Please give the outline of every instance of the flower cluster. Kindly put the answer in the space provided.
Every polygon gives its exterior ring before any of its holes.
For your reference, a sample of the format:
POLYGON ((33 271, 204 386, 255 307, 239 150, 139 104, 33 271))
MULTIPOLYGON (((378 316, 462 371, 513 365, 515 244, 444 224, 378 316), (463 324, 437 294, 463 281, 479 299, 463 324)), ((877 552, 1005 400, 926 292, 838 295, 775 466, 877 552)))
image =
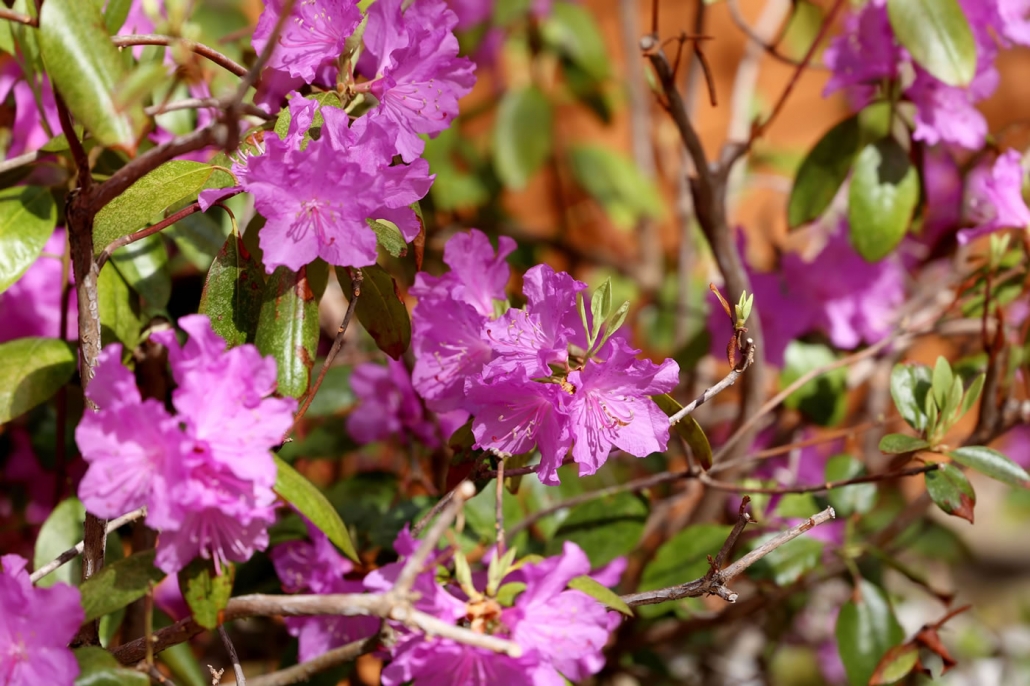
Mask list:
POLYGON ((1030 230, 1030 211, 1023 196, 1024 172, 1020 153, 1010 149, 999 156, 989 168, 986 164, 974 168, 967 179, 966 209, 970 222, 975 224, 975 228, 959 231, 958 236, 959 243, 966 243, 982 235, 1002 229, 1013 228, 1030 230))
POLYGON ((71 650, 67 647, 85 618, 78 589, 60 583, 48 588, 34 587, 26 570, 27 561, 16 555, 0 556, 0 683, 9 686, 35 686, 41 684, 57 686, 71 686, 79 672, 79 667, 71 650))
POLYGON ((100 411, 86 413, 77 429, 76 440, 89 467, 79 487, 79 496, 88 511, 100 517, 115 517, 145 505, 148 525, 161 532, 155 564, 167 573, 175 573, 197 556, 212 560, 217 567, 229 560, 243 561, 268 544, 267 526, 274 521, 276 468, 270 452, 292 423, 295 400, 268 397, 276 387, 276 366, 273 358, 262 358, 255 346, 245 345, 226 351, 224 341, 212 331, 208 318, 194 314, 178 320, 190 339, 181 348, 172 329, 152 334, 152 338, 167 347, 176 388, 173 395, 174 415, 158 400, 142 398, 132 373, 121 364, 122 346, 113 344, 102 351, 95 378, 86 393, 100 411))
POLYGON ((570 448, 581 475, 594 473, 605 461, 613 446, 640 457, 666 449, 669 433, 668 419, 650 397, 671 391, 678 382, 678 365, 670 359, 659 365, 637 359, 637 353, 617 331, 625 308, 595 317, 583 305, 584 284, 543 264, 532 268, 524 276, 525 309, 504 309, 509 269, 503 258, 515 248, 512 240, 501 238, 496 254, 485 235, 475 230, 452 237, 445 247, 444 260, 452 270, 439 278, 420 273, 411 292, 420 299, 413 313, 414 387, 435 411, 465 410, 473 415, 472 428, 477 447, 514 455, 538 449, 542 456, 538 474, 543 484, 558 484, 557 470, 570 448))
POLYGON ((834 73, 826 88, 826 94, 846 88, 858 106, 864 105, 873 98, 878 83, 888 79, 899 80, 904 72, 914 72, 914 79, 903 79, 903 94, 916 106, 914 139, 930 145, 943 142, 969 149, 980 148, 986 139, 987 123, 974 104, 989 97, 998 87, 999 75, 994 65, 999 43, 1030 45, 1030 31, 1020 9, 1010 0, 959 0, 976 42, 977 62, 975 75, 967 87, 951 86, 940 81, 912 60, 896 39, 888 17, 886 0, 870 0, 859 11, 848 16, 844 30, 825 52, 824 60, 834 73))
MULTIPOLYGON (((793 253, 783 254, 778 271, 766 273, 748 269, 757 308, 761 316, 764 338, 764 356, 771 365, 782 366, 784 353, 789 342, 804 334, 817 331, 824 332, 835 346, 851 350, 862 343, 876 343, 891 331, 896 310, 905 300, 904 271, 901 261, 893 256, 872 265, 859 256, 848 242, 846 227, 841 226, 826 236, 825 246, 811 262, 793 253)), ((712 355, 720 355, 731 329, 722 310, 713 300, 709 318, 709 329, 712 333, 712 355)))

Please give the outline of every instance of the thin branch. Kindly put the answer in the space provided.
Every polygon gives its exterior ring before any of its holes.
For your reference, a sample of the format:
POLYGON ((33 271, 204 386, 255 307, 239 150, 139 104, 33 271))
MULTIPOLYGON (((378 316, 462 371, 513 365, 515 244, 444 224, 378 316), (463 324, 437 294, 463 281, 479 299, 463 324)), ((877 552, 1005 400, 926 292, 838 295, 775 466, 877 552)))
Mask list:
MULTIPOLYGON (((184 643, 205 630, 190 617, 178 621, 153 633, 149 643, 153 654, 157 654, 172 646, 184 643)), ((140 637, 121 645, 111 651, 114 657, 122 664, 134 664, 146 659, 148 642, 146 637, 140 637)))
POLYGON ((4 173, 17 168, 37 161, 46 155, 51 154, 40 150, 36 150, 0 162, 0 173, 4 173))
POLYGON ((728 375, 711 387, 707 388, 700 396, 669 417, 669 425, 673 426, 686 416, 690 414, 713 397, 734 384, 739 377, 753 362, 755 355, 755 347, 752 341, 748 341, 747 346, 743 352, 741 363, 731 370, 728 375))
POLYGON ((233 666, 236 683, 239 686, 246 686, 246 679, 235 648, 224 626, 225 625, 218 625, 218 632, 227 651, 233 666))
POLYGON ((107 246, 96 259, 98 272, 100 270, 116 250, 159 232, 177 222, 185 217, 195 213, 201 211, 199 202, 195 202, 188 206, 159 222, 151 226, 118 238, 107 246))
MULTIPOLYGON (((431 509, 417 522, 412 526, 411 533, 413 537, 418 537, 424 527, 438 515, 443 508, 448 504, 453 497, 456 489, 451 489, 438 500, 431 509)), ((535 471, 527 472, 528 473, 535 473, 535 471)))
MULTIPOLYGON (((797 537, 817 526, 835 518, 833 507, 829 507, 794 527, 781 533, 747 554, 734 563, 722 570, 715 571, 711 570, 702 578, 680 585, 652 591, 623 595, 622 600, 631 606, 653 604, 690 597, 699 597, 707 595, 718 595, 730 602, 736 602, 738 595, 726 588, 726 584, 760 559, 797 537)), ((740 521, 746 516, 746 512, 739 520, 733 531, 740 535, 737 526, 741 526, 740 521)))
POLYGON ((82 144, 75 132, 70 113, 66 106, 59 92, 55 89, 54 94, 60 125, 67 141, 78 172, 78 187, 80 193, 87 194, 92 190, 93 182, 89 159, 82 144))
POLYGON ((827 482, 821 484, 798 486, 762 487, 718 481, 711 478, 706 474, 699 474, 699 480, 707 486, 718 490, 759 494, 772 494, 776 495, 789 494, 818 493, 857 484, 880 482, 922 474, 938 470, 941 463, 932 462, 921 466, 902 470, 877 474, 869 474, 849 479, 827 482))
POLYGON ((746 495, 742 499, 741 503, 738 509, 738 519, 722 547, 712 562, 707 576, 710 578, 722 568, 733 549, 737 540, 747 524, 752 521, 747 511, 747 507, 750 502, 750 497, 746 495))
POLYGON ((5 8, 0 8, 0 20, 5 20, 21 24, 38 28, 38 20, 34 17, 27 15, 21 14, 5 8))
POLYGON ((152 664, 142 663, 136 666, 138 670, 147 674, 153 682, 161 685, 162 686, 176 686, 174 682, 163 674, 157 667, 152 664))
POLYGON ((285 686, 309 680, 315 675, 342 664, 352 661, 361 656, 375 651, 382 642, 380 634, 376 634, 366 639, 355 641, 328 651, 315 658, 275 672, 271 674, 259 676, 250 680, 250 686, 285 686))
MULTIPOLYGON (((727 0, 727 4, 731 18, 738 28, 753 42, 761 47, 768 55, 781 62, 793 66, 801 66, 801 61, 786 55, 780 51, 776 44, 772 44, 764 40, 746 20, 740 10, 737 0, 727 0)), ((826 68, 822 65, 813 65, 809 68, 821 69, 826 68)))
MULTIPOLYGON (((82 553, 85 542, 81 541, 75 546, 65 551, 55 559, 36 570, 30 576, 30 580, 34 583, 70 561, 82 553)), ((145 517, 147 508, 143 507, 126 514, 107 523, 106 532, 108 534, 129 523, 145 517)))
POLYGON ((436 636, 450 639, 464 644, 487 649, 498 653, 502 653, 515 658, 522 657, 522 648, 516 642, 480 633, 448 623, 436 617, 412 608, 404 606, 396 606, 389 615, 390 619, 404 623, 423 632, 428 636, 436 636))
POLYGON ((342 348, 345 336, 361 293, 361 287, 363 280, 363 272, 359 269, 354 269, 351 274, 352 286, 352 291, 348 306, 331 348, 328 353, 318 376, 297 413, 291 426, 284 436, 284 440, 294 431, 310 406, 336 356, 342 348))
MULTIPOLYGON (((158 105, 150 106, 144 109, 145 114, 152 116, 174 111, 206 108, 215 109, 221 109, 223 105, 222 99, 214 98, 187 98, 158 105)), ((240 105, 241 110, 247 114, 268 121, 275 120, 276 116, 250 104, 245 103, 240 105)))
POLYGON ((505 536, 503 511, 504 477, 504 458, 500 457, 496 478, 495 513, 496 555, 503 556, 505 552, 505 536))
POLYGON ((238 77, 244 77, 247 73, 247 69, 230 58, 206 45, 182 38, 170 36, 153 34, 132 34, 128 35, 111 36, 111 39, 115 46, 120 48, 130 46, 145 45, 166 46, 183 45, 192 52, 204 57, 238 77))
POLYGON ((469 481, 464 481, 454 490, 454 494, 440 515, 429 530, 416 551, 407 559, 398 576, 392 592, 400 596, 407 596, 410 592, 417 577, 422 571, 427 559, 434 549, 446 530, 453 522, 466 501, 475 495, 476 489, 473 483, 469 481))

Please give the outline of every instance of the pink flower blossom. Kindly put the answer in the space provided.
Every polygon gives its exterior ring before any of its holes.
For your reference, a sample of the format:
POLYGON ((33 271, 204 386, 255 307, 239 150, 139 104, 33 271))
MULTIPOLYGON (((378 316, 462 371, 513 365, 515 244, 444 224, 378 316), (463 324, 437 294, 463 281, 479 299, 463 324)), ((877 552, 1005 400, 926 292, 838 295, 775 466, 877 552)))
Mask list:
POLYGON ((1030 211, 1023 197, 1022 191, 1024 176, 1020 152, 1009 150, 997 158, 989 170, 984 166, 979 166, 971 172, 967 182, 967 210, 972 220, 978 225, 974 228, 960 231, 958 235, 959 242, 965 244, 982 235, 1007 228, 1030 229, 1030 211))
MULTIPOLYGON (((292 16, 284 22, 278 42, 267 65, 270 69, 281 71, 306 83, 313 83, 319 70, 325 65, 332 65, 343 54, 345 44, 363 17, 354 0, 299 0, 294 4, 292 16)), ((267 0, 265 9, 260 17, 253 36, 252 45, 259 55, 266 45, 283 11, 283 0, 267 0)))
MULTIPOLYGON (((16 282, 0 295, 0 341, 4 342, 18 338, 34 336, 60 338, 61 306, 65 281, 62 277, 62 257, 66 249, 65 230, 58 227, 47 241, 42 254, 16 282)), ((68 295, 67 330, 69 339, 77 338, 78 309, 74 291, 68 295)), ((71 269, 69 264, 68 275, 70 280, 71 269)))
POLYGON ((6 686, 71 686, 79 673, 79 666, 68 644, 74 637, 85 618, 78 589, 60 583, 48 588, 37 587, 33 585, 26 570, 27 561, 16 555, 4 555, 0 561, 0 682, 6 686))

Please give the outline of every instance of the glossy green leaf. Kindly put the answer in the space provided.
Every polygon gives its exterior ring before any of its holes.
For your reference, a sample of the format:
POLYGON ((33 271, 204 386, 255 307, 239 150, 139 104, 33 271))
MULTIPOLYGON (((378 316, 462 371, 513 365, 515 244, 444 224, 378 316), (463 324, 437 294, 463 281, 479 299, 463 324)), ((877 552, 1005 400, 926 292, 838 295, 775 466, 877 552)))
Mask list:
POLYGON ((207 164, 184 160, 171 160, 141 178, 97 213, 94 223, 94 251, 97 255, 114 240, 143 228, 155 220, 162 218, 164 212, 185 202, 195 200, 199 192, 206 188, 224 188, 234 184, 231 174, 207 164))
POLYGON ((520 189, 525 187, 529 179, 547 159, 552 150, 552 108, 544 93, 533 85, 524 88, 508 90, 499 104, 493 136, 494 165, 499 178, 509 188, 520 189))
POLYGON ((956 87, 968 86, 975 76, 977 60, 977 46, 968 22, 957 0, 888 0, 887 9, 891 27, 900 44, 909 51, 913 59, 933 76, 946 84, 956 87))
POLYGON ((946 359, 942 356, 938 356, 932 373, 931 384, 931 391, 939 409, 943 409, 952 386, 953 376, 950 365, 946 359))
POLYGON ((211 321, 212 329, 232 347, 254 341, 262 308, 265 286, 265 275, 262 267, 247 250, 240 236, 234 232, 228 238, 209 269, 199 305, 199 313, 207 315, 211 321))
POLYGON ((976 501, 974 489, 960 469, 951 464, 941 463, 936 470, 925 473, 925 480, 927 489, 933 501, 940 509, 948 514, 966 519, 972 524, 974 520, 974 508, 976 501))
POLYGON ((568 154, 572 173, 578 184, 603 206, 613 224, 624 229, 632 228, 638 220, 646 217, 660 219, 663 214, 664 203, 655 183, 646 178, 632 159, 609 148, 595 145, 577 145, 571 147, 568 154))
MULTIPOLYGON (((877 486, 873 483, 864 483, 833 489, 826 494, 827 499, 836 512, 838 517, 847 517, 855 513, 863 514, 872 509, 875 504, 877 496, 877 486)), ((863 476, 866 472, 864 465, 849 455, 838 455, 831 458, 826 465, 824 474, 826 482, 835 482, 848 480, 863 476)))
POLYGON ((888 650, 902 641, 904 637, 903 631, 897 620, 883 591, 875 585, 863 579, 858 589, 858 598, 849 601, 841 608, 836 625, 836 635, 839 652, 850 684, 864 686, 868 684, 878 664, 888 650))
POLYGON ((378 245, 389 253, 392 257, 401 257, 407 254, 407 244, 396 225, 392 222, 385 220, 368 219, 367 222, 370 227, 376 234, 378 245))
POLYGON ((148 305, 156 309, 164 309, 170 300, 171 292, 171 276, 168 260, 168 255, 163 239, 158 235, 152 235, 120 248, 112 254, 111 260, 131 288, 142 296, 148 305))
POLYGON ((924 409, 925 399, 930 390, 931 382, 931 376, 929 368, 923 365, 915 364, 897 364, 892 370, 890 381, 890 389, 895 406, 901 415, 912 428, 919 432, 925 431, 927 427, 927 417, 924 409))
POLYGON ((286 267, 279 267, 269 278, 265 286, 254 342, 262 354, 274 356, 277 364, 278 392, 283 395, 299 398, 308 392, 311 372, 316 354, 319 334, 318 317, 318 305, 307 279, 305 267, 297 273, 286 267))
MULTIPOLYGON (((778 586, 786 586, 793 583, 819 565, 825 545, 823 542, 809 537, 802 536, 792 540, 773 550, 752 567, 752 572, 756 577, 772 579, 778 586)), ((778 534, 771 533, 756 540, 756 546, 766 542, 778 534)))
POLYGON ((48 75, 62 96, 75 119, 83 124, 101 144, 134 153, 146 121, 142 106, 139 102, 121 107, 117 103, 117 92, 126 75, 125 64, 111 41, 99 9, 92 3, 79 0, 55 0, 44 3, 41 11, 39 37, 41 51, 48 75))
MULTIPOLYGON (((33 569, 37 569, 57 558, 64 552, 79 543, 83 537, 83 522, 85 514, 85 508, 77 498, 72 497, 60 502, 45 520, 36 539, 33 561, 33 569)), ((37 581, 36 586, 49 587, 58 582, 78 586, 81 576, 81 564, 78 557, 37 581)))
POLYGON ((581 591, 594 598, 610 609, 617 611, 629 617, 633 617, 633 611, 616 593, 589 576, 580 576, 569 580, 568 588, 581 591))
MULTIPOLYGON (((846 410, 846 384, 847 370, 842 368, 822 374, 808 382, 789 396, 783 403, 786 407, 800 411, 813 421, 824 426, 831 426, 839 423, 844 417, 846 410)), ((825 345, 794 340, 789 343, 784 354, 784 369, 780 377, 780 388, 787 387, 808 372, 835 362, 838 358, 837 354, 825 345)))
POLYGON ((220 623, 220 614, 229 602, 235 575, 235 566, 223 564, 217 572, 212 561, 196 557, 189 565, 178 572, 178 584, 196 622, 201 626, 208 629, 215 629, 220 623))
POLYGON ((274 490, 284 500, 289 503, 314 524, 320 530, 348 557, 357 562, 358 557, 344 522, 323 493, 307 479, 276 455, 277 478, 274 490))
POLYGON ((109 34, 115 35, 124 24, 128 16, 132 5, 132 0, 107 0, 104 16, 105 28, 109 34))
POLYGON ((146 674, 134 669, 122 666, 111 653, 99 647, 82 647, 73 651, 79 666, 79 673, 74 682, 74 686, 149 686, 150 680, 146 674))
MULTIPOLYGON (((710 469, 712 465, 713 455, 709 441, 702 428, 691 415, 687 415, 671 427, 685 441, 704 470, 710 469)), ((651 397, 663 412, 670 417, 682 409, 682 405, 669 394, 651 397)))
MULTIPOLYGON (((374 340, 378 348, 394 359, 399 359, 409 347, 411 339, 411 323, 408 311, 401 296, 395 280, 387 271, 377 264, 362 268, 363 278, 360 295, 355 308, 355 315, 374 340)), ((349 296, 352 292, 352 282, 346 269, 340 268, 336 273, 344 294, 349 296)))
POLYGON ((74 349, 67 343, 58 339, 42 338, 20 338, 0 344, 0 425, 22 414, 50 398, 69 380, 76 370, 76 355, 74 349))
POLYGON ((619 556, 627 554, 638 546, 648 512, 646 501, 636 494, 623 493, 596 499, 571 509, 548 546, 548 551, 558 553, 566 540, 575 543, 589 556, 593 569, 602 566, 619 556))
POLYGON ((101 327, 101 338, 104 346, 117 341, 130 350, 134 348, 139 340, 142 324, 140 317, 140 305, 138 296, 129 288, 128 284, 117 269, 112 263, 107 263, 101 270, 98 280, 98 296, 101 327))
POLYGON ((98 573, 83 583, 80 588, 83 608, 86 614, 86 621, 97 619, 126 606, 145 595, 150 582, 157 583, 166 575, 154 566, 155 551, 152 549, 139 552, 106 566, 98 573))
POLYGON ((874 262, 884 258, 897 246, 908 231, 920 194, 919 176, 903 148, 892 138, 886 138, 863 148, 855 162, 849 192, 848 216, 851 241, 857 252, 867 261, 874 262))
MULTIPOLYGON (((709 568, 707 557, 716 555, 724 543, 732 527, 712 524, 698 524, 684 529, 661 545, 654 557, 643 570, 639 591, 654 590, 682 584, 699 578, 705 574, 709 568)), ((659 605, 648 605, 635 608, 639 616, 649 617, 657 616, 668 610, 670 604, 664 603, 659 605)))
POLYGON ((891 648, 881 660, 869 682, 869 686, 883 686, 896 683, 909 674, 919 662, 919 647, 913 643, 906 643, 891 648))
POLYGON ((1026 488, 1030 488, 1030 475, 1021 467, 1000 452, 985 446, 965 446, 953 450, 948 453, 954 460, 987 476, 1010 485, 1026 488))
POLYGON ((913 452, 930 447, 930 442, 920 438, 897 433, 891 433, 882 437, 878 446, 880 451, 889 454, 900 454, 913 452))
POLYGON ((20 186, 0 190, 0 294, 20 278, 42 253, 56 226, 57 212, 53 198, 48 189, 34 186, 20 186))
POLYGON ((220 222, 215 219, 216 214, 212 213, 196 213, 185 217, 164 231, 165 236, 173 240, 180 253, 200 272, 207 272, 231 232, 230 222, 220 222))
POLYGON ((570 61, 593 80, 598 81, 608 78, 611 72, 607 46, 592 13, 586 7, 570 2, 555 2, 552 7, 552 11, 540 27, 540 34, 545 45, 570 61))

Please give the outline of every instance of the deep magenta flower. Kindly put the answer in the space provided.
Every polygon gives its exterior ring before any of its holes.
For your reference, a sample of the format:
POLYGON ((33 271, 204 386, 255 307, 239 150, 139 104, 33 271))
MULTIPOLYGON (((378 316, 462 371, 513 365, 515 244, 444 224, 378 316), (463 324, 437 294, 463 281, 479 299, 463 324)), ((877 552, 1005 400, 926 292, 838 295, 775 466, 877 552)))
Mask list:
POLYGON ((881 0, 872 0, 856 13, 849 13, 845 19, 843 31, 831 41, 823 56, 824 62, 831 69, 832 74, 824 89, 825 96, 843 88, 850 88, 857 107, 863 105, 870 99, 874 86, 884 79, 895 78, 902 55, 900 47, 896 44, 887 14, 885 2, 881 0))
POLYGON ((15 157, 24 153, 36 150, 46 143, 55 135, 62 132, 52 88, 47 77, 43 75, 35 88, 40 94, 42 117, 33 90, 15 59, 6 59, 0 69, 0 100, 6 100, 12 96, 14 101, 14 120, 11 126, 10 140, 6 153, 7 158, 15 157))
POLYGON ((68 644, 74 637, 85 618, 78 589, 59 583, 47 588, 33 586, 26 569, 27 561, 16 555, 4 555, 0 561, 0 682, 6 686, 71 686, 79 673, 79 666, 68 644))
POLYGON ((950 143, 968 149, 975 149, 981 146, 986 138, 988 124, 982 113, 975 107, 975 103, 987 98, 996 90, 1000 78, 996 69, 989 65, 977 73, 972 83, 967 87, 955 87, 944 84, 920 68, 916 68, 916 79, 904 93, 916 106, 914 139, 924 141, 928 146, 940 143, 950 143))
POLYGON ((1025 175, 1022 166, 1020 153, 1015 150, 1008 150, 997 158, 991 168, 980 166, 973 170, 968 178, 966 207, 971 219, 978 225, 974 228, 958 232, 958 238, 961 243, 967 243, 980 236, 1006 228, 1030 229, 1030 211, 1023 197, 1022 190, 1025 175))
POLYGON ((206 316, 190 315, 178 321, 191 338, 181 347, 173 330, 154 333, 151 337, 168 348, 170 365, 177 387, 173 394, 174 415, 155 399, 142 400, 131 372, 120 364, 121 347, 115 344, 102 351, 96 375, 87 392, 100 411, 86 413, 76 431, 76 440, 89 467, 78 492, 88 511, 103 517, 113 517, 146 504, 148 525, 160 531, 156 565, 171 575, 198 556, 213 560, 217 567, 229 560, 243 561, 268 544, 267 528, 274 520, 276 468, 270 452, 291 424, 295 400, 269 397, 276 387, 275 359, 262 357, 255 347, 248 344, 226 351, 224 341, 213 332, 206 316))
MULTIPOLYGON (((326 65, 332 65, 344 52, 345 43, 363 18, 355 0, 298 0, 294 5, 291 17, 285 21, 276 47, 273 51, 267 67, 284 72, 307 83, 313 83, 319 70, 326 65)), ((260 54, 266 45, 283 11, 283 0, 267 0, 265 9, 260 17, 252 39, 253 48, 260 54)))
MULTIPOLYGON (((319 594, 348 593, 360 593, 365 590, 361 580, 348 580, 343 577, 354 569, 352 563, 337 552, 324 534, 309 524, 308 529, 311 541, 290 541, 272 548, 271 557, 284 591, 291 593, 305 592, 319 594)), ((379 620, 373 617, 315 616, 284 619, 288 632, 299 639, 298 660, 304 661, 310 660, 336 647, 374 635, 379 630, 379 620)))
POLYGON ((1030 0, 997 0, 997 6, 1001 27, 1001 34, 1007 39, 1017 44, 1025 46, 1030 45, 1030 0))
POLYGON ((447 128, 458 112, 458 100, 472 90, 475 80, 475 66, 468 58, 458 57, 459 45, 453 33, 459 17, 441 0, 417 0, 402 13, 403 0, 377 0, 367 11, 367 23, 363 37, 369 57, 364 68, 372 78, 364 87, 379 100, 376 116, 392 121, 398 129, 397 148, 404 161, 409 162, 418 157, 424 148, 424 142, 417 134, 434 135, 447 128))
MULTIPOLYGON (((0 343, 19 338, 37 336, 55 338, 61 338, 61 303, 65 281, 62 277, 62 257, 66 248, 65 229, 57 228, 43 248, 43 253, 16 282, 0 295, 0 343)), ((67 329, 68 338, 74 340, 77 336, 78 307, 75 295, 72 291, 68 296, 67 329)))

